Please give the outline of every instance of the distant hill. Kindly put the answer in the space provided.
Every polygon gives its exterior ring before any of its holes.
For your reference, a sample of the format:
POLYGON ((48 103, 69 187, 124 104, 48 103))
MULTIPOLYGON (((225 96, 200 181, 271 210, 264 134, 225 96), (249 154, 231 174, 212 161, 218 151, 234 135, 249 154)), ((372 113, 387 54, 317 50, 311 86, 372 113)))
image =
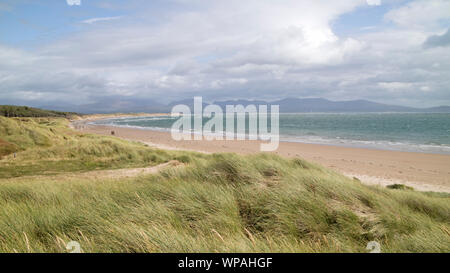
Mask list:
POLYGON ((427 108, 426 110, 427 112, 444 113, 450 113, 450 106, 440 106, 438 107, 427 108))
MULTIPOLYGON (((188 106, 191 110, 192 112, 194 109, 194 99, 192 98, 188 99, 177 101, 172 102, 166 106, 167 107, 165 112, 170 113, 172 109, 175 105, 184 105, 188 106)), ((202 104, 203 108, 204 108, 210 104, 203 101, 202 104)))
MULTIPOLYGON (((225 109, 225 105, 247 105, 251 104, 258 105, 279 105, 280 113, 292 113, 327 112, 329 113, 336 112, 409 112, 450 113, 450 106, 443 106, 428 108, 417 108, 385 104, 364 100, 334 101, 321 98, 287 98, 275 101, 253 100, 236 100, 218 101, 212 102, 225 109)), ((192 98, 175 101, 166 105, 158 103, 152 100, 137 98, 130 98, 108 97, 94 103, 82 105, 73 105, 69 104, 47 105, 40 106, 40 108, 56 110, 57 111, 68 111, 86 114, 95 113, 137 113, 141 112, 152 113, 169 113, 174 105, 183 104, 193 108, 193 100, 192 98)), ((204 107, 209 104, 204 101, 203 104, 204 107)))
POLYGON ((245 106, 250 104, 259 105, 263 104, 274 105, 279 105, 280 112, 285 113, 297 113, 320 112, 434 112, 432 113, 441 112, 450 112, 450 106, 445 106, 429 108, 417 108, 393 105, 382 104, 365 100, 337 101, 332 101, 321 98, 307 98, 303 99, 295 98, 288 98, 280 100, 268 102, 264 101, 243 100, 227 101, 218 101, 213 103, 225 109, 225 105, 233 105, 240 104, 245 106))
POLYGON ((64 117, 68 118, 72 116, 77 115, 76 113, 47 110, 25 106, 2 105, 0 105, 0 116, 9 117, 64 117))
MULTIPOLYGON (((337 101, 332 101, 321 98, 307 98, 303 99, 297 98, 288 98, 275 101, 253 100, 238 100, 214 101, 213 104, 218 105, 225 111, 226 105, 241 105, 245 106, 250 105, 279 105, 280 112, 287 113, 330 112, 328 113, 335 112, 424 112, 435 113, 439 112, 450 113, 450 106, 444 106, 429 108, 417 108, 393 105, 382 104, 365 100, 337 101)), ((186 99, 170 103, 167 107, 166 112, 170 112, 173 106, 180 104, 188 105, 192 110, 193 104, 193 99, 186 99)), ((203 108, 209 104, 204 102, 203 102, 203 108)))

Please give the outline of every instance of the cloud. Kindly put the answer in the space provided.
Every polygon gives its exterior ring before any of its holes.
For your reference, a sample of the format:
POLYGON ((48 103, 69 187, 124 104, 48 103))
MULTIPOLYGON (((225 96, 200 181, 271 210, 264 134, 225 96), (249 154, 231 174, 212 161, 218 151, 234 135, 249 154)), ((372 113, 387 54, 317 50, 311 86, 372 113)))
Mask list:
POLYGON ((431 89, 429 86, 424 86, 420 87, 420 90, 424 92, 428 92, 432 90, 431 89))
POLYGON ((409 89, 414 86, 412 85, 414 84, 407 82, 379 82, 378 85, 382 88, 392 91, 407 89, 409 89))
POLYGON ((420 28, 424 29, 429 28, 435 28, 439 26, 441 21, 450 19, 450 1, 446 0, 415 0, 417 1, 412 1, 405 5, 393 10, 389 11, 385 16, 386 19, 395 23, 400 26, 411 28, 420 28))
POLYGON ((371 6, 377 6, 381 5, 381 0, 366 0, 368 5, 371 6))
POLYGON ((92 24, 98 22, 107 21, 116 20, 122 18, 122 16, 115 16, 113 17, 105 17, 93 18, 82 21, 83 23, 92 24))
POLYGON ((375 26, 364 26, 366 27, 362 27, 359 29, 364 30, 372 30, 378 28, 375 26))
POLYGON ((450 46, 450 27, 444 34, 440 35, 433 35, 427 38, 428 39, 424 42, 424 46, 425 48, 440 47, 446 47, 450 46))
POLYGON ((75 5, 79 5, 77 6, 81 5, 81 0, 66 0, 67 4, 71 6, 75 5))

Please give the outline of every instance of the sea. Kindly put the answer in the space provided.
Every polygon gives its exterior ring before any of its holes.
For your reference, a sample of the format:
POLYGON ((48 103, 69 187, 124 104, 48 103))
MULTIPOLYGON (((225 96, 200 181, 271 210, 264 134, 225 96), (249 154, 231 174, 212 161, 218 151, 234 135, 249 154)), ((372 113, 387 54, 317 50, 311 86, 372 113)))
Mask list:
MULTIPOLYGON (((281 141, 306 143, 378 149, 429 153, 450 154, 450 113, 288 113, 279 115, 279 132, 281 141)), ((92 122, 95 124, 135 128, 160 131, 169 131, 174 123, 179 117, 163 116, 155 116, 153 117, 132 117, 105 119, 92 122)), ((202 123, 206 123, 208 119, 204 118, 202 123)), ((211 132, 215 134, 224 132, 211 132)))

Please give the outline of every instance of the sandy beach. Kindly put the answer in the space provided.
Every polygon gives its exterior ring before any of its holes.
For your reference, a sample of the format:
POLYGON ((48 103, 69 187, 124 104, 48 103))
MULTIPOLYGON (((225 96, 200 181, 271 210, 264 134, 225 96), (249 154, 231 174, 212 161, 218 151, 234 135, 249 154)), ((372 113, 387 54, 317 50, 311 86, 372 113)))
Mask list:
MULTIPOLYGON (((338 171, 349 177, 355 177, 368 184, 374 184, 384 186, 399 183, 414 187, 418 191, 450 192, 450 155, 392 151, 324 145, 286 142, 281 142, 278 149, 275 153, 282 156, 291 157, 300 157, 338 171)), ((185 150, 209 153, 224 152, 233 152, 241 154, 259 153, 260 141, 208 141, 204 140, 196 141, 177 141, 173 140, 170 133, 166 132, 88 124, 91 119, 73 122, 73 127, 83 132, 105 135, 111 135, 111 131, 115 131, 115 136, 129 140, 140 141, 156 148, 185 150)), ((102 118, 101 116, 94 119, 102 118)))

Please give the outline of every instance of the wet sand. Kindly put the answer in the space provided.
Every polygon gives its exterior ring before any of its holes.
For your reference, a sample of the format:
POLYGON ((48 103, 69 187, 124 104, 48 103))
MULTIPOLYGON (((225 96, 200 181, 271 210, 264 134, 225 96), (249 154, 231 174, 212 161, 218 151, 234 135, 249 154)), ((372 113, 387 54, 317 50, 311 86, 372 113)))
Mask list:
MULTIPOLYGON (((355 177, 368 184, 375 184, 384 186, 397 183, 408 185, 422 191, 450 192, 450 155, 392 151, 324 145, 286 142, 280 142, 279 149, 273 153, 288 157, 300 157, 333 169, 350 177, 355 177)), ((152 146, 164 149, 171 149, 186 150, 210 153, 223 152, 233 152, 241 154, 259 153, 261 141, 216 141, 208 141, 204 140, 196 141, 174 141, 169 132, 163 132, 130 128, 95 125, 89 125, 87 120, 74 122, 73 127, 84 132, 105 135, 111 135, 111 131, 115 131, 115 136, 129 140, 140 141, 152 146)))

